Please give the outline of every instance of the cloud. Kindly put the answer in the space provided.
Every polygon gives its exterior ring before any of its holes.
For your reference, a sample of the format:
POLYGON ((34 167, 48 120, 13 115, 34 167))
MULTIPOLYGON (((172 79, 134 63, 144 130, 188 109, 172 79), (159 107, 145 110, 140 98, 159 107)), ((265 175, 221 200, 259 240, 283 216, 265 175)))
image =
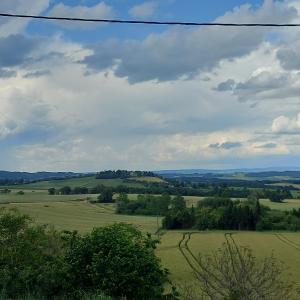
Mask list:
POLYGON ((36 78, 44 76, 51 75, 51 72, 48 70, 38 70, 33 72, 27 73, 22 77, 25 78, 36 78))
POLYGON ((236 84, 234 80, 233 79, 229 79, 219 84, 218 85, 214 90, 222 92, 225 91, 232 91, 234 88, 236 84))
MULTIPOLYGON (((170 81, 179 79, 183 77, 188 78, 192 78, 201 72, 210 71, 219 66, 221 60, 232 60, 247 55, 259 47, 264 40, 268 29, 256 28, 211 28, 191 29, 173 28, 159 34, 152 34, 142 41, 133 40, 119 41, 118 40, 102 42, 90 49, 94 52, 82 61, 90 71, 101 72, 111 68, 117 77, 126 77, 130 83, 134 83, 152 80, 161 81, 170 81)), ((294 8, 286 6, 278 2, 269 1, 265 1, 264 5, 257 9, 253 9, 250 5, 246 5, 239 7, 219 18, 215 21, 222 22, 270 22, 274 21, 279 22, 288 22, 292 20, 297 16, 297 12, 294 8)))
MULTIPOLYGON (((104 2, 101 2, 93 6, 69 6, 62 3, 57 4, 48 12, 48 16, 65 17, 90 18, 95 19, 105 19, 110 18, 114 15, 112 7, 108 5, 104 2)), ((99 22, 98 24, 94 23, 71 22, 63 21, 55 21, 56 25, 69 29, 88 29, 101 25, 99 22)))
POLYGON ((140 18, 151 17, 155 12, 156 6, 157 8, 157 3, 156 3, 153 1, 149 1, 138 5, 133 6, 129 11, 129 14, 133 17, 140 18))
POLYGON ((297 116, 289 118, 290 117, 285 116, 281 116, 275 119, 274 120, 272 126, 272 132, 280 134, 299 134, 300 132, 300 112, 297 116))
MULTIPOLYGON (((38 0, 40 1, 32 0, 0 0, 0 11, 8 13, 21 14, 38 15, 48 8, 49 4, 51 0, 38 0)), ((0 37, 5 37, 13 34, 17 34, 22 33, 30 21, 29 19, 25 19, 7 18, 1 17, 0 22, 0 37)))
POLYGON ((230 79, 226 81, 220 83, 214 90, 221 92, 226 91, 230 91, 237 96, 240 101, 257 100, 272 99, 279 99, 293 97, 298 97, 300 90, 300 83, 299 74, 295 73, 281 71, 276 70, 269 71, 260 70, 251 75, 247 80, 238 82, 234 80, 230 79))
POLYGON ((243 145, 239 142, 223 142, 225 143, 220 143, 210 144, 209 147, 215 149, 225 149, 229 150, 227 149, 238 148, 242 146, 243 145))
POLYGON ((286 70, 300 70, 300 54, 299 52, 300 44, 299 42, 297 43, 292 43, 287 46, 284 46, 279 49, 277 53, 277 57, 280 62, 282 67, 286 70))
POLYGON ((13 67, 21 65, 29 58, 30 54, 38 47, 39 43, 38 39, 29 38, 23 35, 12 35, 5 37, 0 38, 0 67, 13 67))
POLYGON ((255 148, 260 148, 273 149, 277 147, 277 144, 275 143, 267 143, 260 145, 255 148))
POLYGON ((13 70, 5 69, 0 69, 0 78, 8 78, 15 77, 17 76, 17 72, 13 70))

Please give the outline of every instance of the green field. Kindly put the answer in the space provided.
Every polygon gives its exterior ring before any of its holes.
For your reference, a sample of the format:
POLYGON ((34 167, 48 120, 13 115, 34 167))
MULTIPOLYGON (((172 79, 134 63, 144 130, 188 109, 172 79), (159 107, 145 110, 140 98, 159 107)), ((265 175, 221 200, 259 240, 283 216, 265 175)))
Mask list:
POLYGON ((40 190, 45 190, 49 188, 54 188, 58 189, 66 186, 70 186, 71 188, 78 187, 83 187, 92 188, 98 185, 102 184, 106 186, 115 187, 119 185, 125 185, 129 187, 143 187, 143 183, 133 182, 126 182, 122 179, 96 179, 95 176, 91 176, 87 177, 69 178, 67 179, 59 180, 41 181, 33 183, 14 186, 6 187, 1 187, 4 188, 20 189, 29 190, 27 189, 33 190, 37 189, 40 190))
POLYGON ((11 190, 11 193, 7 194, 0 194, 0 204, 17 203, 32 203, 55 202, 77 201, 81 201, 89 199, 96 199, 98 195, 93 194, 81 195, 49 195, 47 190, 22 190, 24 191, 24 195, 18 195, 17 192, 21 190, 11 190))
MULTIPOLYGON (((254 253, 258 258, 262 258, 273 253, 281 261, 288 267, 288 271, 285 273, 286 279, 290 279, 296 281, 300 286, 300 233, 291 233, 287 232, 281 233, 237 232, 232 235, 234 239, 239 245, 246 246, 250 246, 254 253)), ((185 283, 189 283, 194 280, 192 271, 181 251, 184 246, 179 247, 180 240, 182 240, 184 231, 169 231, 161 237, 161 243, 158 248, 157 253, 162 260, 164 266, 169 269, 172 275, 172 279, 176 282, 185 283)), ((210 254, 212 250, 219 248, 225 241, 225 232, 216 231, 210 232, 194 232, 191 236, 191 238, 187 245, 191 252, 197 257, 199 253, 204 254, 210 254)))
POLYGON ((129 178, 129 180, 137 181, 141 182, 152 183, 165 183, 166 181, 158 177, 142 176, 140 177, 129 178))
MULTIPOLYGON (((38 223, 45 224, 53 224, 57 229, 64 230, 77 230, 83 233, 92 230, 92 228, 112 224, 116 222, 122 222, 134 224, 143 231, 155 234, 161 223, 161 218, 141 216, 133 216, 119 215, 115 214, 115 204, 91 204, 85 199, 91 195, 73 196, 48 196, 46 191, 36 190, 26 190, 25 195, 21 196, 16 195, 14 190, 10 195, 1 195, 0 201, 4 201, 4 197, 11 197, 11 204, 0 204, 0 207, 13 208, 18 208, 21 212, 31 215, 38 223), (32 203, 21 203, 27 199, 32 203)), ((300 283, 296 278, 300 278, 300 233, 295 233, 283 232, 279 233, 269 232, 265 233, 257 232, 238 232, 233 235, 235 240, 239 245, 249 246, 253 249, 256 255, 261 258, 272 253, 287 265, 290 270, 286 275, 288 279, 292 278, 300 283)), ((191 269, 181 252, 178 245, 183 236, 183 231, 167 231, 161 237, 161 243, 158 247, 157 254, 162 260, 163 265, 170 270, 172 279, 176 282, 192 282, 193 278, 193 274, 191 269)), ((198 253, 207 254, 221 246, 225 240, 224 231, 213 231, 211 232, 196 232, 192 234, 188 245, 193 254, 198 256, 198 253)), ((294 200, 296 203, 289 202, 281 204, 269 203, 269 205, 281 205, 280 209, 289 209, 300 204, 294 200)), ((195 202, 201 200, 201 198, 187 197, 187 201, 195 202)), ((137 195, 130 195, 130 199, 135 199, 137 195)), ((263 200, 263 204, 268 204, 267 200, 263 200)), ((93 198, 98 195, 92 195, 93 198)))
POLYGON ((34 218, 38 223, 45 224, 51 224, 55 226, 55 228, 62 230, 77 230, 81 232, 87 232, 91 230, 95 227, 99 227, 119 222, 131 223, 139 227, 141 230, 152 233, 156 232, 161 223, 161 218, 141 216, 133 216, 119 215, 115 214, 115 205, 103 204, 92 204, 83 201, 81 202, 61 202, 27 203, 16 203, 0 205, 0 207, 12 208, 16 208, 34 218))

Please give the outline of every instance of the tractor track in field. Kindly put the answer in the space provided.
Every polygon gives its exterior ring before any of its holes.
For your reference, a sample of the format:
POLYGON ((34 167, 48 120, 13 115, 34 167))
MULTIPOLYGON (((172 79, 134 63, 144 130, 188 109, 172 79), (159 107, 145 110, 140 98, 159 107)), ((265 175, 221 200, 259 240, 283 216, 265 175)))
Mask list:
MULTIPOLYGON (((191 233, 185 232, 187 233, 183 233, 182 237, 178 244, 178 248, 181 253, 186 261, 187 263, 194 272, 197 272, 197 269, 192 261, 189 256, 190 256, 190 251, 187 245, 190 239, 191 235, 191 233)), ((192 258, 193 259, 194 259, 193 255, 192 258)))
POLYGON ((287 238, 286 235, 282 234, 279 234, 282 236, 288 241, 293 244, 299 248, 300 248, 300 244, 291 240, 292 239, 287 238))
POLYGON ((296 243, 295 243, 284 236, 285 235, 279 234, 274 234, 278 240, 279 239, 282 242, 291 247, 300 252, 300 248, 298 244, 296 243))

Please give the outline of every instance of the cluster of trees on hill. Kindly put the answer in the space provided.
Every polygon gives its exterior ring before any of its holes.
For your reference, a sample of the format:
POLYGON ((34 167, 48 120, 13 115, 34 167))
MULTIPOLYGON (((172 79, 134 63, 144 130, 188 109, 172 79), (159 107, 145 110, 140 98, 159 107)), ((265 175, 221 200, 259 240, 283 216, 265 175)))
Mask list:
POLYGON ((27 216, 21 214, 17 211, 1 209, 0 214, 0 299, 25 299, 29 293, 32 299, 100 299, 101 294, 120 299, 177 299, 171 295, 164 296, 164 286, 169 282, 166 270, 162 268, 160 261, 155 255, 155 249, 158 241, 153 239, 148 235, 143 234, 137 229, 131 225, 123 224, 117 224, 102 228, 96 228, 90 233, 81 235, 76 232, 59 232, 46 226, 37 225, 27 216))
POLYGON ((149 171, 138 171, 118 170, 108 170, 106 171, 102 171, 97 173, 96 175, 96 179, 124 179, 132 177, 154 177, 158 176, 154 173, 149 171))
POLYGON ((117 213, 124 214, 149 215, 157 215, 164 216, 163 223, 163 227, 167 229, 190 229, 209 230, 213 229, 238 230, 291 230, 295 231, 300 230, 300 210, 286 211, 277 211, 261 205, 256 197, 252 197, 247 200, 242 201, 238 200, 234 201, 228 198, 208 198, 204 199, 198 203, 197 207, 187 207, 186 202, 182 196, 171 197, 165 194, 161 196, 145 195, 140 195, 136 201, 129 201, 127 195, 121 194, 117 200, 117 213))

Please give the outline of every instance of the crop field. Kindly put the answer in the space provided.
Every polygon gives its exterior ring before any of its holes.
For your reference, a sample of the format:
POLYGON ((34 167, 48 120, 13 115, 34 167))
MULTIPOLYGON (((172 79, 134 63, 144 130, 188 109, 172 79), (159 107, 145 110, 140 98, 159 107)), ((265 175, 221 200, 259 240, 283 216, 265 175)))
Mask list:
POLYGON ((106 186, 115 187, 119 185, 125 185, 129 187, 143 187, 142 183, 134 182, 130 183, 126 182, 126 184, 123 179, 96 179, 94 175, 89 177, 85 177, 71 178, 60 180, 41 181, 28 184, 13 186, 8 187, 9 188, 27 189, 33 190, 37 189, 38 190, 45 190, 52 187, 57 189, 61 188, 65 186, 70 186, 71 188, 78 187, 84 187, 91 188, 96 186, 102 184, 106 186))
POLYGON ((20 195, 16 194, 21 190, 16 189, 15 190, 11 190, 11 193, 7 194, 0 194, 0 204, 17 203, 34 203, 55 202, 78 201, 82 201, 88 199, 96 199, 97 195, 92 194, 82 195, 49 195, 47 190, 24 190, 23 189, 24 195, 20 195))
MULTIPOLYGON (((161 243, 158 248, 157 253, 162 260, 164 266, 169 269, 172 275, 172 279, 177 282, 184 283, 189 283, 194 280, 192 269, 187 260, 193 263, 193 257, 197 257, 200 253, 203 255, 209 254, 221 246, 226 240, 226 232, 217 231, 211 232, 196 232, 186 233, 182 231, 168 231, 161 237, 161 243)), ((237 244, 243 246, 249 246, 257 257, 262 259, 264 257, 272 254, 286 265, 288 269, 285 274, 286 279, 295 281, 300 287, 300 233, 295 233, 283 232, 279 233, 241 232, 235 232, 231 236, 237 244)))
POLYGON ((155 233, 160 225, 161 223, 161 218, 141 216, 133 216, 119 215, 115 214, 115 205, 105 204, 91 204, 87 202, 46 202, 40 203, 16 203, 0 205, 0 207, 12 208, 16 208, 22 212, 28 214, 39 223, 44 224, 50 224, 55 226, 55 228, 62 230, 77 230, 80 232, 87 232, 91 230, 95 227, 99 227, 109 225, 117 222, 132 223, 145 232, 155 233))
MULTIPOLYGON (((95 227, 105 226, 117 222, 122 222, 134 224, 143 231, 155 234, 158 228, 161 224, 161 218, 153 217, 119 215, 115 214, 115 204, 90 204, 85 197, 97 197, 97 195, 91 195, 49 196, 45 190, 25 190, 25 195, 16 195, 16 189, 9 195, 1 195, 0 202, 4 203, 4 198, 10 197, 10 204, 0 204, 0 207, 13 208, 18 208, 21 212, 31 215, 38 223, 45 224, 51 224, 60 230, 77 230, 83 233, 90 231, 95 227), (26 204, 26 200, 31 200, 27 203, 26 204)), ((225 231, 192 232, 192 234, 187 234, 183 231, 168 231, 161 235, 161 242, 157 250, 157 254, 162 260, 163 265, 170 270, 172 279, 177 282, 191 282, 194 278, 191 268, 184 255, 191 255, 188 250, 196 257, 199 253, 204 254, 209 254, 213 250, 221 246, 225 241, 225 231)), ((300 274, 300 233, 280 232, 267 232, 262 233, 258 232, 236 232, 232 235, 238 245, 249 246, 254 250, 254 254, 261 258, 272 253, 280 260, 284 262, 289 269, 287 277, 299 282, 300 274)), ((289 202, 281 204, 281 209, 288 209, 298 204, 297 200, 293 200, 297 203, 289 202)), ((201 200, 194 197, 187 197, 186 199, 193 202, 201 200)), ((135 195, 130 195, 131 200, 137 197, 135 195)), ((266 202, 269 200, 262 200, 266 202)))
POLYGON ((166 182, 166 181, 158 177, 144 176, 146 177, 140 176, 142 177, 137 177, 129 178, 129 181, 131 178, 131 180, 143 182, 152 183, 162 183, 166 182))

